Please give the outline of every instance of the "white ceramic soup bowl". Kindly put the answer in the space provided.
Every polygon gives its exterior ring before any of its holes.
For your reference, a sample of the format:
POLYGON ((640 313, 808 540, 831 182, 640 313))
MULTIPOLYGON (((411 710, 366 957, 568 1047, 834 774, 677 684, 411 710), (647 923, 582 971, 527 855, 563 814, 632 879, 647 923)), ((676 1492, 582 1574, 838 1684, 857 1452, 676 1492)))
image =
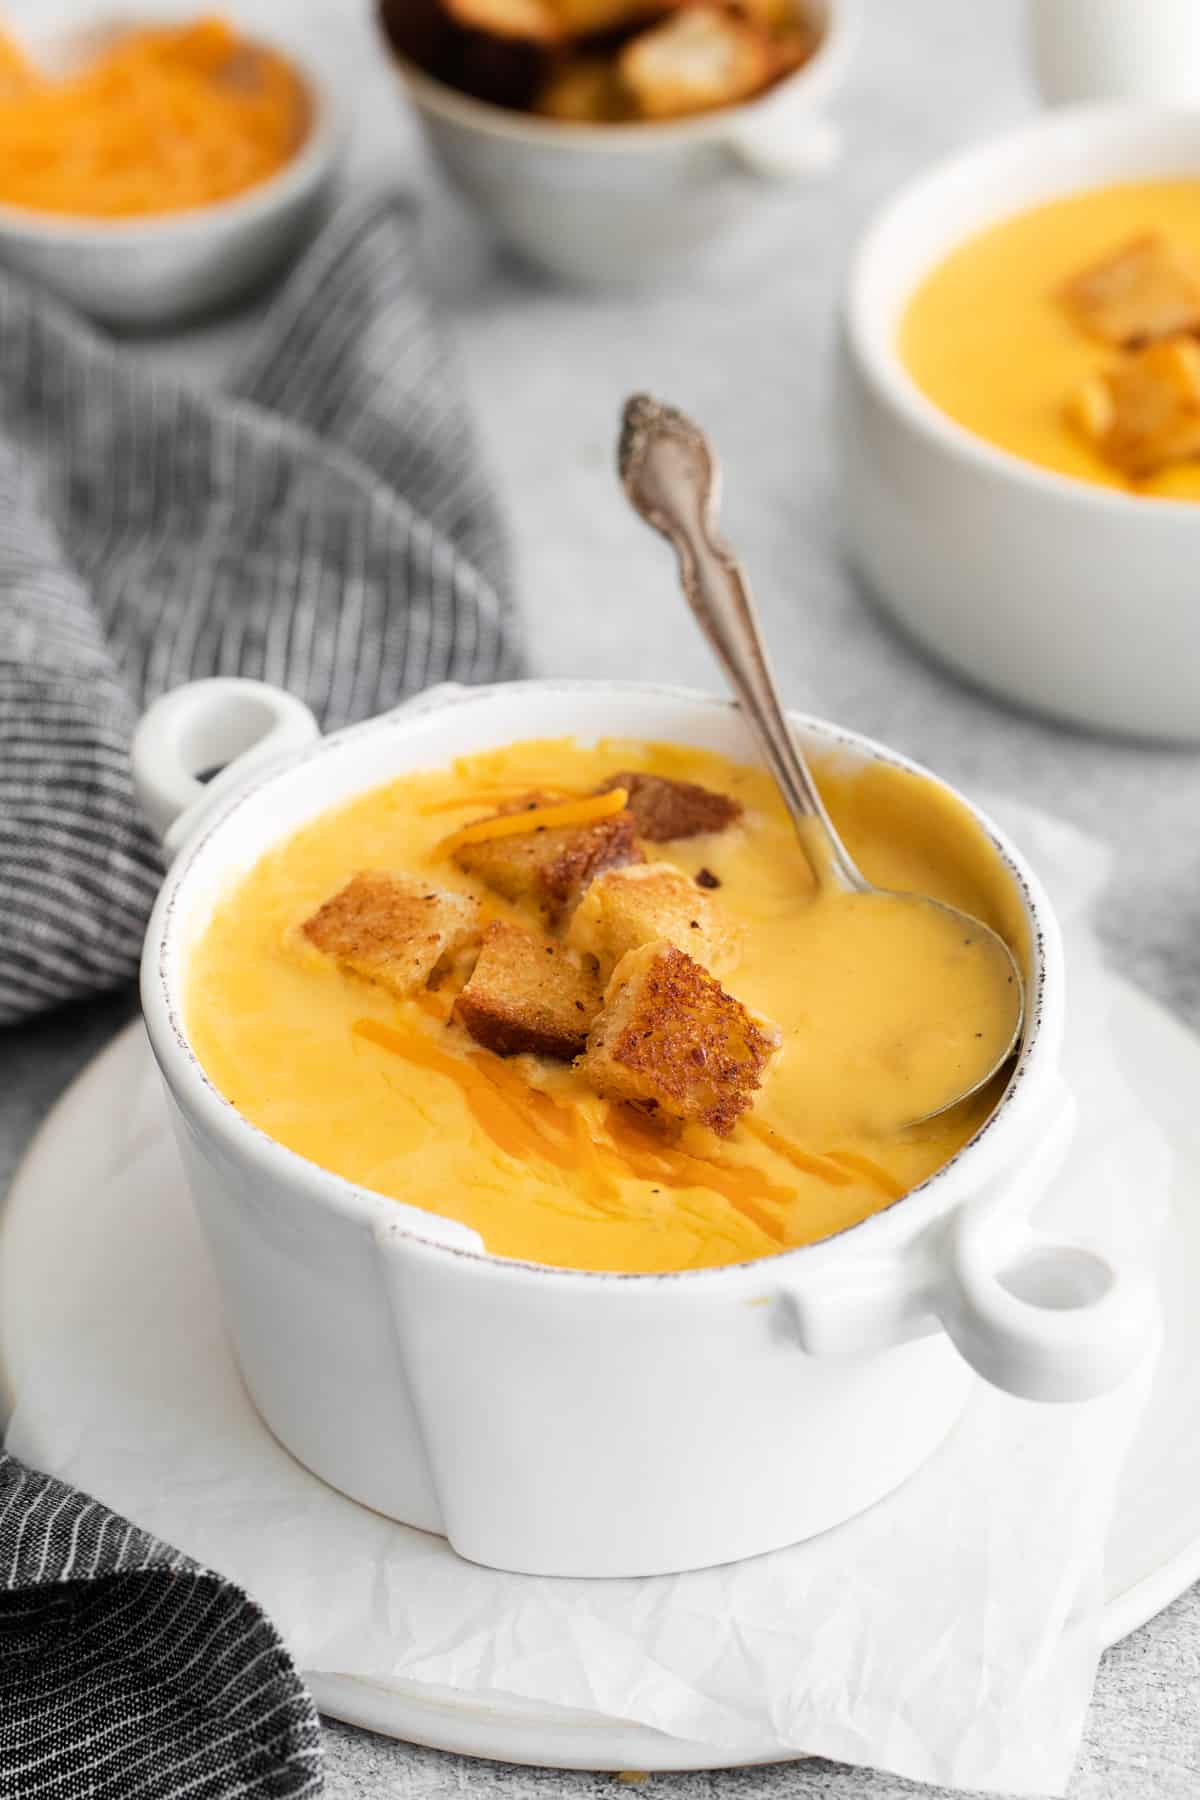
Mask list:
POLYGON ((497 232, 543 270, 576 282, 621 286, 685 279, 732 266, 765 235, 795 216, 802 184, 825 173, 837 155, 837 140, 823 112, 842 79, 857 31, 860 0, 812 0, 811 11, 824 30, 821 44, 807 63, 755 101, 674 121, 586 126, 563 123, 479 101, 443 83, 391 48, 387 51, 439 164, 497 232))
MULTIPOLYGON (((684 691, 638 685, 538 682, 439 691, 393 714, 298 749, 316 731, 301 705, 258 684, 218 680, 179 690, 152 707, 135 741, 135 769, 148 810, 179 848, 148 929, 142 975, 143 1009, 192 1193, 216 1265, 236 1354, 253 1401, 279 1440, 314 1473, 375 1510, 445 1536, 465 1558, 512 1571, 591 1576, 652 1574, 720 1563, 792 1543, 852 1516, 901 1483, 940 1443, 960 1411, 973 1369, 1016 1394, 1049 1400, 1087 1397, 1112 1387, 1140 1360, 1154 1331, 1154 1299, 1144 1271, 1114 1267, 1098 1249, 1040 1240, 1027 1216, 1065 1153, 1073 1108, 1057 1071, 1064 1001, 1060 936, 1041 885, 1013 848, 984 821, 1021 897, 1031 941, 1027 1029, 1013 1080, 990 1122, 944 1171, 881 1213, 830 1240, 741 1266, 659 1275, 573 1272, 489 1255, 473 1230, 351 1185, 265 1137, 213 1087, 187 1041, 188 961, 216 903, 266 850, 327 809, 401 773, 530 736, 623 734, 692 743, 750 759, 751 739, 733 706, 684 691), (191 775, 259 743, 206 790, 191 775)), ((827 724, 797 718, 804 741, 857 763, 902 757, 827 724)))
POLYGON ((851 553, 874 593, 926 649, 989 689, 1080 725, 1167 740, 1200 739, 1200 611, 1193 574, 1200 560, 1200 504, 1130 495, 1045 470, 987 443, 952 420, 919 390, 899 359, 896 336, 907 303, 924 276, 960 242, 1001 218, 1061 195, 1122 181, 1200 175, 1200 112, 1121 107, 1061 112, 949 161, 902 190, 869 229, 854 258, 845 302, 838 415, 843 509, 851 553))
MULTIPOLYGON (((162 327, 208 312, 244 294, 277 269, 314 228, 330 190, 340 154, 341 132, 334 95, 301 45, 250 29, 245 34, 288 57, 306 86, 312 109, 309 132, 295 153, 272 177, 228 199, 172 213, 115 219, 68 216, 0 204, 0 262, 47 287, 84 312, 108 323, 141 328, 162 327)), ((36 15, 22 16, 20 40, 41 67, 69 68, 87 60, 119 29, 134 24, 165 25, 196 16, 190 0, 143 0, 129 10, 91 16, 86 26, 80 26, 78 5, 40 4, 36 15)))

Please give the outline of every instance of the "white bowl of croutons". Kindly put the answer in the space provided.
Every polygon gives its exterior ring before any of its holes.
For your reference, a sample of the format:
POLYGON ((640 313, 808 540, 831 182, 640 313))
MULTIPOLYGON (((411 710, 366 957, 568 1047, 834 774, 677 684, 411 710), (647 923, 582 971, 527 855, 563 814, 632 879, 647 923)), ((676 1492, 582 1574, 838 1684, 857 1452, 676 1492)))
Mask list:
POLYGON ((842 501, 850 554, 873 594, 930 653, 990 690, 1073 724, 1152 739, 1200 740, 1200 610, 1193 582, 1200 536, 1200 113, 1119 106, 1062 111, 950 160, 905 188, 869 229, 853 262, 845 301, 838 409, 842 501))
POLYGON ((760 247, 792 217, 804 183, 829 169, 838 149, 825 109, 842 77, 856 32, 858 0, 513 0, 384 0, 380 14, 393 63, 438 161, 499 235, 545 271, 579 282, 626 285, 693 277, 760 247))
MULTIPOLYGON (((809 749, 845 779, 898 783, 967 836, 1003 903, 1026 966, 1024 1039, 1010 1069, 946 1166, 851 1226, 789 1249, 777 1241, 750 1259, 648 1274, 497 1252, 460 1216, 436 1210, 414 1162, 407 1200, 341 1176, 319 1158, 299 1154, 248 1117, 248 1094, 263 1070, 286 1086, 320 1009, 290 923, 252 955, 243 984, 222 991, 203 948, 234 917, 246 875, 282 869, 293 844, 311 873, 316 829, 387 784, 440 771, 477 781, 479 757, 556 741, 614 759, 638 742, 742 769, 748 797, 764 777, 737 709, 712 697, 640 684, 535 682, 442 691, 322 742, 301 704, 259 683, 218 680, 183 688, 155 703, 135 738, 134 771, 147 811, 176 854, 148 929, 142 972, 143 1010, 195 1204, 211 1249, 238 1358, 252 1398, 280 1442, 324 1480, 377 1511, 446 1537, 465 1558, 502 1569, 551 1575, 630 1576, 714 1565, 798 1541, 848 1518, 900 1484, 946 1436, 975 1372, 1035 1400, 1077 1399, 1112 1388, 1142 1357, 1155 1329, 1147 1279, 1100 1249, 1053 1242, 1032 1230, 1028 1216, 1067 1153, 1074 1109, 1057 1070, 1065 1004, 1061 941, 1046 894, 1018 852, 969 804, 886 748, 818 720, 794 720, 809 749), (275 977, 304 995, 275 1057, 241 1057, 232 1100, 201 1058, 198 1007, 256 1029, 275 977), (230 767, 206 786, 196 776, 229 758, 230 767)), ((345 1007, 341 1043, 321 1036, 309 1102, 287 1101, 292 1121, 325 1103, 335 1058, 348 1059, 348 1105, 366 1090, 376 1130, 391 1131, 413 1082, 484 1081, 490 1091, 451 1128, 422 1116, 424 1170, 467 1151, 481 1119, 502 1146, 492 1201, 523 1200, 546 1144, 582 1185, 567 1211, 603 1234, 613 1220, 613 1197, 587 1198, 583 1171, 606 1124, 546 1140, 542 1132, 573 1073, 494 1039, 488 1052, 435 1021, 436 992, 403 1001, 364 980, 362 954, 429 951, 444 901, 461 917, 465 888, 443 895, 425 875, 419 928, 373 918, 354 970, 321 969, 319 978, 345 1007), (417 1061, 387 1061, 384 1043, 417 1044, 417 1061), (370 1042, 346 1021, 375 1006, 370 1042)), ((695 900, 734 881, 732 858, 766 817, 707 792, 705 817, 635 819, 648 839, 687 830, 707 860, 693 879, 695 900)), ((742 1080, 719 1045, 708 1060, 674 1001, 646 1019, 664 1067, 693 1071, 679 1091, 742 1080)), ((646 1149, 654 1230, 697 1217, 700 1191, 673 1166, 670 1136, 646 1149)), ((419 829, 392 787, 373 848, 354 814, 348 842, 353 858, 373 857, 380 882, 402 883, 396 831, 419 829)), ((529 827, 522 804, 485 824, 495 848, 529 827)), ((586 805, 612 825, 629 798, 605 784, 586 805)), ((543 954, 563 956, 572 926, 560 914, 543 954)), ((358 1139, 344 1106, 334 1102, 334 1132, 358 1139)), ((565 856, 575 882, 587 881, 586 858, 565 856)), ((618 1129, 657 1130, 645 1111, 618 1129)), ((444 805, 433 802, 431 831, 445 830, 444 805)))

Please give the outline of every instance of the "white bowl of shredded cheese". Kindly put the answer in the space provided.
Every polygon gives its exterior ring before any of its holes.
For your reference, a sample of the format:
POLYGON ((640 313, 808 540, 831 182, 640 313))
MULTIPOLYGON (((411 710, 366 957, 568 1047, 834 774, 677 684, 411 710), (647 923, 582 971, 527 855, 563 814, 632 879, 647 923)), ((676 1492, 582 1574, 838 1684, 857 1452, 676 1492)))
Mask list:
POLYGON ((317 222, 335 170, 340 139, 329 89, 293 46, 233 35, 232 52, 214 85, 211 115, 198 69, 222 57, 221 25, 161 4, 139 7, 136 17, 92 18, 84 29, 70 12, 39 8, 36 20, 25 14, 0 54, 0 263, 36 281, 94 317, 126 326, 158 327, 213 310, 249 290, 275 270, 317 222), (303 105, 294 143, 269 167, 252 135, 262 119, 252 118, 244 143, 232 139, 241 106, 260 77, 260 58, 274 80, 293 80, 303 105), (130 34, 166 32, 178 43, 189 30, 197 34, 186 73, 176 82, 160 57, 109 70, 107 87, 87 75, 130 34), (125 107, 120 126, 96 123, 98 107, 125 107))

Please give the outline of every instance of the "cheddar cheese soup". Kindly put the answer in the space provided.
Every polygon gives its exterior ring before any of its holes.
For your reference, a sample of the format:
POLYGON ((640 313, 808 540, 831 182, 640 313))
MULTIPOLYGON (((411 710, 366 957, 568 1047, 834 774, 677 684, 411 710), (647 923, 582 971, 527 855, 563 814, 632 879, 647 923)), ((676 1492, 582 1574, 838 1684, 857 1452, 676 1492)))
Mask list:
POLYGON ((1200 499, 1200 179, 1122 184, 1076 193, 1006 219, 963 243, 925 278, 908 305, 900 326, 899 354, 918 387, 950 417, 990 443, 1048 470, 1133 493, 1186 500, 1200 499))
MULTIPOLYGON (((465 1223, 493 1253, 572 1268, 642 1272, 690 1269, 758 1258, 832 1234, 882 1208, 944 1164, 975 1131, 996 1101, 999 1081, 940 1119, 898 1125, 881 1104, 906 1074, 943 1070, 953 1092, 987 1008, 1004 1000, 970 981, 974 960, 920 920, 923 909, 818 892, 768 775, 703 751, 648 742, 527 741, 393 781, 322 817, 264 857, 218 906, 192 957, 186 1003, 188 1034, 210 1078, 245 1116, 282 1144, 352 1182, 465 1223), (901 994, 889 1018, 879 1018, 879 991, 901 994)), ((884 764, 855 769, 837 758, 816 765, 823 792, 852 853, 876 883, 942 898, 990 924, 1024 955, 1023 910, 998 856, 964 807, 928 781, 884 764)))

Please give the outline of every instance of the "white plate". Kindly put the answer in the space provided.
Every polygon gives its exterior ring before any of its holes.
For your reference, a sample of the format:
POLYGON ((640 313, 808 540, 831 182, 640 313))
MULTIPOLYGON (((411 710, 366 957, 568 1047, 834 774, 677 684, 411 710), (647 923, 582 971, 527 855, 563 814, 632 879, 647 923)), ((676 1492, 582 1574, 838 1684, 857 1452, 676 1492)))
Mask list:
MULTIPOLYGON (((1107 1547, 1105 1641, 1116 1642, 1164 1607, 1200 1576, 1200 1310, 1190 1303, 1200 1279, 1200 1041, 1138 990, 1114 982, 1112 1026, 1127 1078, 1170 1137, 1177 1160, 1161 1269, 1167 1338, 1150 1404, 1131 1455, 1107 1547)), ((69 1307, 57 1310, 50 1297, 76 1207, 86 1202, 88 1183, 121 1179, 112 1151, 119 1141, 128 1155, 130 1096, 144 1084, 146 1052, 140 1024, 129 1027, 83 1072, 48 1118, 18 1175, 0 1223, 0 1405, 51 1332, 69 1328, 69 1307)), ((675 1771, 713 1766, 714 1750, 610 1718, 512 1701, 486 1703, 449 1692, 387 1686, 327 1674, 308 1677, 318 1704, 327 1715, 392 1736, 459 1753, 551 1767, 675 1771)), ((183 1211, 182 1196, 162 1197, 163 1230, 183 1211)), ((165 1115, 153 1107, 145 1130, 166 1134, 165 1115)), ((118 1229, 104 1253, 127 1257, 118 1229)), ((739 1756, 740 1764, 779 1759, 769 1754, 739 1756)), ((94 1281, 105 1279, 102 1260, 91 1270, 94 1281)))

